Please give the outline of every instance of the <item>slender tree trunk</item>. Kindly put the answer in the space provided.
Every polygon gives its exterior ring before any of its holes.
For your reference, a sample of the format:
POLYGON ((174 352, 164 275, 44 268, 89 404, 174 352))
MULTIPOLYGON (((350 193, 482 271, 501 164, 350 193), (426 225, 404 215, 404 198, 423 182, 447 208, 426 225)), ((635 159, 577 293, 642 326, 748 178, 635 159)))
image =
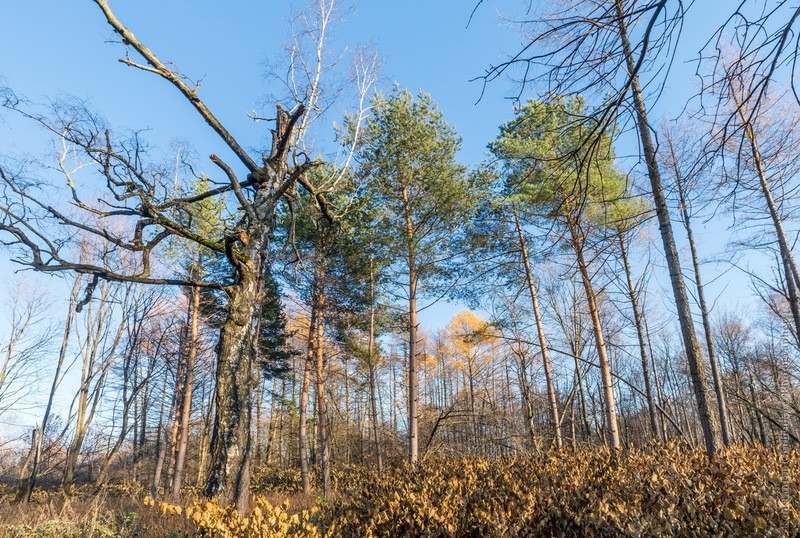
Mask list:
POLYGON ((182 484, 183 472, 188 442, 192 403, 195 367, 198 348, 198 331, 200 300, 200 288, 191 288, 190 293, 190 299, 188 351, 186 366, 182 410, 180 418, 180 438, 176 457, 174 474, 172 486, 172 497, 175 501, 180 499, 180 491, 182 484))
MULTIPOLYGON (((311 490, 308 463, 308 423, 307 414, 311 377, 312 366, 315 356, 314 348, 315 344, 316 327, 318 322, 318 303, 312 299, 307 351, 304 363, 303 374, 299 400, 298 446, 302 488, 305 494, 310 494, 311 490)), ((319 285, 314 281, 313 286, 319 285)), ((312 294, 317 294, 314 290, 312 294)))
POLYGON ((121 419, 120 432, 113 445, 108 451, 98 472, 95 481, 95 488, 99 491, 105 483, 108 477, 108 473, 115 455, 122 446, 131 429, 128 424, 130 412, 133 406, 133 400, 132 398, 123 402, 123 407, 121 419))
POLYGON ((633 313, 639 347, 642 370, 645 386, 645 392, 648 408, 649 422, 651 433, 655 439, 663 441, 658 426, 655 401, 650 374, 649 361, 646 344, 645 333, 639 308, 637 292, 633 280, 625 239, 621 233, 618 236, 621 257, 625 271, 628 291, 628 296, 633 313))
MULTIPOLYGON (((157 454, 157 458, 150 490, 151 497, 155 499, 158 495, 161 484, 161 480, 162 472, 167 450, 166 443, 166 431, 168 427, 169 418, 167 418, 167 425, 164 424, 164 406, 166 393, 167 377, 165 374, 162 386, 162 395, 159 416, 159 421, 156 436, 156 445, 155 449, 157 454)), ((174 394, 170 408, 174 407, 174 394)))
POLYGON ((528 365, 522 351, 516 353, 520 357, 519 372, 519 380, 521 396, 521 401, 525 418, 525 423, 531 448, 536 446, 536 433, 532 394, 531 393, 531 384, 528 378, 528 365))
POLYGON ((38 467, 42 457, 45 436, 52 408, 55 393, 61 378, 61 372, 69 346, 69 341, 77 300, 78 293, 83 279, 79 273, 75 278, 71 292, 67 314, 55 371, 48 396, 48 399, 42 421, 31 465, 31 471, 26 481, 22 485, 23 499, 25 503, 30 502, 37 478, 38 467))
POLYGON ((513 214, 527 285, 537 329, 537 333, 541 351, 546 383, 551 422, 554 430, 556 448, 561 449, 563 445, 561 425, 557 399, 549 354, 548 346, 539 305, 538 296, 531 268, 527 247, 527 243, 516 209, 512 207, 513 214))
POLYGON ((368 351, 368 372, 369 394, 372 428, 373 441, 376 454, 376 463, 379 476, 383 474, 383 463, 379 433, 378 413, 376 391, 376 375, 375 342, 376 300, 375 287, 374 261, 371 256, 370 261, 370 313, 368 351))
MULTIPOLYGON (((138 449, 134 455, 134 463, 137 475, 139 473, 141 465, 140 465, 145 452, 147 437, 147 411, 149 407, 150 399, 152 392, 152 388, 146 387, 142 393, 139 402, 139 413, 140 419, 138 425, 139 428, 137 436, 139 440, 138 449)), ((151 360, 155 360, 153 357, 151 360)))
POLYGON ((731 87, 731 94, 734 98, 740 118, 744 125, 744 133, 750 147, 756 174, 758 178, 761 191, 768 209, 778 243, 782 263, 786 276, 786 284, 789 304, 794 322, 796 338, 800 340, 800 297, 797 286, 800 281, 800 275, 783 224, 783 219, 773 196, 765 165, 762 158, 758 141, 755 131, 746 114, 743 103, 738 99, 735 90, 731 87))
POLYGON ((642 314, 641 318, 647 342, 647 347, 650 355, 655 392, 658 404, 662 411, 659 415, 659 427, 661 440, 668 441, 668 435, 665 416, 666 414, 665 399, 660 378, 658 366, 647 321, 647 317, 642 314))
MULTIPOLYGON (((165 487, 165 494, 171 495, 172 487, 175 475, 175 463, 177 459, 177 452, 180 429, 180 418, 182 414, 183 406, 183 399, 185 379, 185 357, 181 357, 176 377, 173 414, 171 418, 171 428, 169 433, 168 452, 168 464, 166 468, 167 476, 165 487)), ((183 339, 184 344, 186 338, 184 334, 183 339)), ((183 353, 185 353, 184 347, 183 353)))
POLYGON ((316 299, 318 303, 318 317, 316 326, 314 352, 315 350, 315 395, 317 411, 318 433, 318 443, 319 457, 322 477, 324 498, 330 501, 331 489, 330 452, 330 444, 327 420, 327 402, 325 389, 326 365, 324 345, 324 341, 326 297, 322 286, 325 278, 324 266, 320 265, 319 270, 319 279, 320 285, 316 299))
POLYGON ((108 330, 109 316, 105 309, 109 298, 106 290, 98 300, 99 305, 92 321, 93 328, 90 329, 84 349, 81 382, 77 396, 78 404, 75 420, 75 432, 66 455, 65 471, 62 481, 62 488, 66 495, 71 495, 74 485, 78 459, 90 426, 93 420, 111 362, 125 326, 123 321, 119 326, 114 337, 113 342, 107 349, 100 350, 108 330), (107 355, 101 358, 101 354, 107 355), (101 364, 97 364, 100 358, 101 364))
POLYGON ((613 449, 617 450, 621 449, 616 406, 610 362, 607 353, 600 315, 595 294, 583 252, 583 242, 579 235, 574 223, 570 223, 569 226, 572 239, 571 243, 575 252, 579 271, 581 275, 587 299, 587 304, 592 322, 598 357, 605 408, 605 424, 608 438, 608 442, 613 449))
POLYGON ((663 184, 657 160, 656 149, 652 139, 644 98, 637 72, 637 65, 628 34, 625 11, 622 0, 615 0, 618 24, 618 30, 628 73, 631 78, 631 86, 638 131, 645 159, 666 260, 691 377, 695 397, 707 452, 711 455, 719 452, 719 431, 717 418, 712 411, 705 373, 705 362, 695 333, 688 296, 686 290, 668 208, 663 188, 663 184))
POLYGON ((281 382, 280 397, 275 389, 273 379, 273 387, 270 408, 269 423, 267 433, 267 437, 263 463, 268 466, 272 463, 272 455, 275 449, 277 443, 280 448, 280 437, 276 443, 277 433, 280 430, 275 425, 281 421, 279 417, 280 413, 279 403, 284 401, 285 395, 286 379, 282 375, 281 382))
POLYGON ((414 466, 418 460, 418 421, 419 417, 418 406, 419 377, 418 373, 417 336, 418 325, 417 318, 417 300, 416 293, 417 287, 416 272, 412 269, 409 276, 409 300, 408 304, 409 324, 408 330, 409 336, 409 342, 408 351, 409 355, 408 386, 408 451, 409 462, 414 466))
POLYGON ((716 355, 710 318, 705 296, 705 289, 703 284, 698 254, 692 228, 690 210, 685 196, 684 183, 671 137, 667 137, 667 141, 672 162, 673 173, 675 178, 683 224, 687 235, 695 280, 695 285, 698 295, 698 300, 705 337, 708 355, 717 402, 722 436, 724 445, 728 446, 732 443, 727 406, 727 400, 724 389, 719 363, 716 355))

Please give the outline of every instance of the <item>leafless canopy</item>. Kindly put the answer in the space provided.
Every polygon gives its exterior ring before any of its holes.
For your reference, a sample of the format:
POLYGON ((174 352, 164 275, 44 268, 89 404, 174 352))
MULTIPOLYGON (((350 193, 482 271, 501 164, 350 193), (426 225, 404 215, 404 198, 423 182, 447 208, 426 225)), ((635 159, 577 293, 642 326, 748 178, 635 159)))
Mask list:
POLYGON ((527 39, 520 50, 503 62, 490 66, 480 79, 486 84, 506 74, 518 83, 517 100, 532 86, 540 95, 583 95, 589 98, 596 96, 603 104, 599 111, 599 129, 606 129, 620 117, 619 110, 627 108, 633 79, 638 75, 646 89, 659 93, 674 56, 675 48, 682 31, 685 12, 691 4, 683 1, 649 0, 629 7, 630 0, 564 0, 556 2, 552 12, 541 12, 540 3, 529 2, 525 17, 511 21, 523 29, 527 39), (619 37, 620 22, 624 24, 630 36, 635 62, 633 73, 627 71, 625 50, 619 37), (641 79, 645 73, 649 73, 650 79, 641 79))
POLYGON ((215 155, 208 156, 222 175, 203 192, 190 192, 177 177, 183 169, 194 175, 193 169, 178 156, 174 168, 153 163, 150 151, 140 133, 116 134, 82 103, 73 101, 55 103, 43 114, 5 87, 0 93, 0 106, 39 124, 57 140, 58 158, 56 167, 61 186, 69 190, 69 207, 62 207, 53 202, 53 185, 48 185, 41 172, 30 173, 27 166, 17 166, 9 160, 0 162, 0 230, 5 231, 4 244, 21 247, 16 261, 33 269, 46 272, 72 271, 92 275, 95 286, 97 279, 226 289, 220 282, 179 278, 159 270, 156 253, 170 241, 192 242, 227 257, 236 274, 242 262, 238 247, 248 244, 247 230, 254 222, 272 218, 275 206, 296 182, 308 190, 326 212, 325 195, 309 183, 305 173, 319 163, 292 149, 295 134, 306 108, 298 103, 289 111, 278 105, 272 146, 260 156, 261 164, 251 157, 198 96, 198 87, 176 68, 165 64, 114 16, 105 0, 94 0, 126 48, 120 63, 160 76, 175 86, 240 161, 234 167, 215 155), (199 204, 216 196, 234 199, 234 218, 221 237, 208 237, 198 231, 199 204), (94 263, 84 262, 73 240, 77 235, 94 240, 97 250, 94 263), (106 261, 112 252, 129 252, 136 261, 123 266, 106 261), (100 190, 82 187, 79 179, 89 172, 102 181, 100 190), (241 181, 234 169, 244 167, 248 176, 241 181))

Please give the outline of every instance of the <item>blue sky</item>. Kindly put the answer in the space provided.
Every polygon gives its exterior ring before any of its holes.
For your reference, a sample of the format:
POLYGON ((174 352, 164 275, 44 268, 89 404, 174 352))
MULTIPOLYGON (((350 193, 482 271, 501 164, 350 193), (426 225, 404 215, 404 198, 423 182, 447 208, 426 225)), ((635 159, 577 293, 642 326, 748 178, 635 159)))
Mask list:
MULTIPOLYGON (((0 22, 0 80, 35 102, 71 94, 87 101, 117 128, 149 128, 148 139, 166 151, 175 140, 189 140, 199 156, 229 154, 188 103, 167 82, 116 62, 123 47, 105 42, 113 36, 97 7, 90 1, 41 0, 34 2, 6 2, 0 22)), ((336 50, 363 43, 378 48, 383 59, 383 86, 388 89, 394 81, 407 89, 428 91, 465 140, 460 157, 467 165, 482 161, 487 142, 496 136, 498 126, 512 115, 512 83, 502 79, 491 84, 480 102, 482 83, 468 81, 518 47, 523 37, 500 20, 498 13, 518 13, 524 3, 507 0, 485 2, 467 27, 472 1, 440 0, 394 2, 364 0, 336 30, 332 44, 336 50)), ((304 4, 287 2, 140 0, 127 2, 110 0, 113 9, 141 40, 166 61, 173 61, 187 76, 204 79, 199 95, 246 148, 259 148, 268 135, 267 125, 247 118, 272 91, 264 76, 264 63, 279 53, 288 33, 286 22, 292 10, 304 4)), ((687 22, 682 48, 665 93, 653 115, 676 114, 697 88, 690 62, 720 15, 718 2, 706 2, 694 8, 687 22)), ((39 134, 9 117, 0 115, 0 148, 5 152, 14 148, 42 157, 50 151, 39 134)), ((723 250, 727 237, 724 223, 717 221, 698 231, 706 253, 723 250)), ((444 306, 424 312, 423 323, 443 326, 456 307, 444 306)), ((748 297, 747 282, 737 276, 736 285, 726 291, 726 300, 735 303, 748 297)), ((636 149, 629 139, 617 150, 620 155, 636 149)), ((724 288, 725 280, 711 286, 718 295, 724 288)), ((59 285, 53 287, 55 295, 66 298, 59 285)), ((13 269, 5 262, 0 267, 4 275, 13 269)), ((201 157, 201 168, 212 170, 206 159, 201 157)), ((666 291, 666 278, 654 283, 666 291)), ((705 280, 711 280, 714 270, 710 266, 705 280)), ((664 293, 666 305, 672 293, 664 293)))
MULTIPOLYGON (((190 106, 170 85, 154 76, 120 64, 121 45, 106 43, 113 35, 93 1, 43 0, 35 2, 9 2, 0 21, 0 77, 18 93, 36 101, 72 95, 85 99, 117 128, 148 129, 147 138, 167 152, 176 141, 189 140, 200 158, 201 167, 212 170, 205 156, 211 153, 226 155, 227 151, 190 106)), ((336 29, 331 44, 334 51, 361 44, 377 47, 383 59, 382 86, 388 89, 395 80, 402 87, 430 92, 464 140, 461 158, 467 165, 482 161, 487 143, 496 136, 498 126, 512 115, 513 84, 503 79, 490 84, 481 100, 482 83, 469 81, 509 53, 517 50, 523 39, 519 32, 502 21, 503 16, 520 15, 523 2, 495 0, 482 3, 468 27, 467 23, 474 3, 452 0, 389 2, 370 0, 356 6, 336 29)), ((173 61, 188 77, 202 78, 201 97, 245 147, 257 150, 268 136, 267 124, 253 122, 246 113, 262 110, 261 104, 273 90, 265 78, 264 62, 276 59, 288 35, 287 19, 306 4, 302 2, 239 2, 155 0, 111 1, 112 8, 140 39, 166 61, 173 61)), ((697 88, 692 60, 722 13, 717 2, 704 2, 692 7, 667 89, 652 116, 676 115, 697 88)), ((51 150, 33 130, 6 116, 7 124, 0 131, 0 147, 13 147, 43 157, 51 150)), ((727 235, 718 221, 704 230, 714 250, 722 249, 727 235)), ((637 150, 630 136, 617 148, 620 156, 637 150)))

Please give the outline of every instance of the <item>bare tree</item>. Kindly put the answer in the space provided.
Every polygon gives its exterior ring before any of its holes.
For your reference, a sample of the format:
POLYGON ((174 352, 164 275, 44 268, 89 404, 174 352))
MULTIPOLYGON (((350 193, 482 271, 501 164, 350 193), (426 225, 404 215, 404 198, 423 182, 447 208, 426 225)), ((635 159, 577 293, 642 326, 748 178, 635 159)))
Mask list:
POLYGON ((30 396, 34 388, 40 361, 48 354, 55 331, 44 326, 47 321, 48 305, 45 295, 38 291, 26 279, 14 279, 9 286, 10 301, 7 307, 7 332, 0 341, 0 394, 0 417, 9 412, 22 410, 24 400, 30 396))
POLYGON ((702 180, 702 175, 709 172, 710 160, 704 154, 692 154, 693 149, 685 135, 678 139, 671 131, 667 131, 664 137, 666 142, 663 159, 667 164, 667 174, 676 189, 680 221, 685 229, 688 240, 698 304, 700 311, 718 410, 723 441, 726 446, 732 443, 725 391, 722 382, 722 374, 716 354, 708 304, 707 304, 700 263, 692 222, 695 212, 692 202, 698 196, 692 192, 702 180))
POLYGON ((100 280, 174 285, 223 290, 227 301, 226 317, 221 329, 218 356, 215 410, 210 448, 210 463, 204 494, 245 510, 249 505, 250 431, 253 382, 253 345, 260 317, 264 276, 270 265, 270 245, 274 234, 276 205, 299 184, 307 190, 325 216, 333 218, 323 190, 311 184, 306 173, 319 163, 294 147, 300 131, 308 126, 303 115, 315 101, 313 88, 288 110, 277 104, 271 145, 254 159, 225 127, 198 94, 199 86, 158 56, 115 16, 106 0, 94 1, 126 50, 120 62, 168 81, 187 101, 228 148, 238 164, 233 166, 214 154, 209 157, 225 179, 204 192, 181 195, 170 173, 147 160, 146 146, 137 132, 126 137, 115 136, 100 118, 79 106, 60 106, 50 115, 37 113, 7 89, 3 93, 3 105, 44 126, 61 141, 66 155, 83 159, 76 167, 61 166, 73 211, 61 210, 46 201, 54 196, 48 189, 36 190, 42 183, 4 165, 0 170, 4 190, 0 228, 23 253, 16 260, 41 272, 70 271, 90 275, 87 299, 100 280), (193 280, 171 276, 158 266, 160 247, 169 239, 187 244, 196 243, 227 258, 231 270, 226 280, 193 280), (98 260, 91 264, 76 260, 70 247, 47 223, 85 232, 113 249, 129 251, 139 259, 126 270, 98 260), (208 237, 198 233, 191 223, 196 204, 213 197, 232 197, 234 202, 233 220, 219 236, 208 237), (107 190, 106 198, 91 203, 80 192, 77 174, 91 172, 100 178, 107 190), (114 226, 107 225, 113 217, 123 222, 114 226))
POLYGON ((516 67, 522 70, 521 93, 539 70, 544 74, 535 80, 544 82, 545 90, 548 94, 571 95, 584 93, 602 99, 602 104, 593 114, 596 118, 595 134, 588 133, 585 142, 590 147, 602 140, 602 135, 622 119, 629 118, 636 127, 650 184, 654 211, 657 217, 679 321, 707 451, 712 455, 720 449, 718 420, 712 409, 705 373, 705 360, 697 340, 664 190, 652 126, 648 117, 647 87, 653 87, 656 94, 671 61, 682 27, 686 7, 682 0, 648 0, 644 2, 625 0, 583 0, 576 2, 565 2, 556 13, 538 13, 532 3, 524 27, 530 30, 530 39, 523 49, 506 61, 489 69, 484 79, 489 82, 516 67), (649 71, 654 74, 648 79, 642 77, 649 71))
POLYGON ((51 413, 56 390, 62 380, 64 372, 63 368, 67 356, 77 302, 83 278, 79 273, 74 279, 70 295, 68 308, 54 374, 48 395, 48 398, 36 442, 35 451, 32 458, 30 473, 21 485, 21 495, 24 502, 30 502, 35 485, 39 470, 39 465, 43 457, 45 433, 49 427, 51 413))

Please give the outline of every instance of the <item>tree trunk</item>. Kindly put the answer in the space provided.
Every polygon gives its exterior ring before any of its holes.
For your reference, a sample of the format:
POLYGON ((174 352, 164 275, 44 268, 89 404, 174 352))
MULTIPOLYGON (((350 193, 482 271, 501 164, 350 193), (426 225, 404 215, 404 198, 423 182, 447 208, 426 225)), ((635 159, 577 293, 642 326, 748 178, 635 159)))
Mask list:
POLYGON ((188 352, 186 365, 182 411, 180 419, 180 437, 175 464, 175 468, 172 486, 172 496, 173 500, 179 500, 188 441, 191 414, 195 367, 198 345, 198 331, 200 300, 200 288, 191 288, 190 297, 188 352))
POLYGON ((621 232, 618 237, 621 257, 625 271, 628 291, 628 297, 632 308, 639 346, 642 370, 645 386, 645 393, 648 406, 649 422, 651 433, 655 439, 663 441, 660 434, 657 420, 655 400, 650 374, 649 361, 646 344, 645 333, 639 308, 637 293, 633 280, 625 240, 621 232))
POLYGON ((708 355, 717 402, 722 436, 724 445, 729 446, 732 442, 727 407, 727 401, 722 380, 722 376, 716 354, 710 318, 705 296, 705 290, 702 280, 700 264, 692 228, 690 210, 685 195, 683 178, 679 168, 676 155, 671 138, 667 138, 678 195, 683 224, 687 235, 695 280, 695 285, 698 295, 698 300, 705 337, 708 355))
POLYGON ((223 505, 234 506, 243 513, 249 511, 251 443, 252 395, 256 380, 253 369, 254 347, 263 294, 263 281, 260 274, 263 267, 262 253, 267 251, 272 230, 271 226, 261 232, 259 237, 250 236, 247 263, 239 266, 239 283, 227 289, 229 298, 228 316, 221 329, 216 377, 215 414, 211 438, 209 467, 204 492, 205 497, 217 498, 223 505))
POLYGON ((110 298, 105 290, 98 300, 99 305, 93 321, 94 327, 89 329, 83 355, 83 362, 81 376, 81 384, 77 393, 78 406, 75 419, 76 423, 74 436, 67 451, 64 475, 62 481, 62 488, 66 495, 72 494, 79 455, 103 392, 103 388, 111 362, 125 327, 125 320, 120 323, 110 346, 102 351, 106 356, 101 359, 101 365, 97 366, 101 348, 108 330, 109 316, 105 309, 110 298))
MULTIPOLYGON (((317 407, 318 435, 318 447, 323 486, 323 493, 326 501, 330 501, 331 489, 330 452, 330 444, 327 420, 327 402, 325 390, 326 365, 324 349, 324 322, 325 296, 321 289, 317 299, 319 303, 319 311, 315 337, 315 396, 317 407)), ((320 282, 324 279, 324 273, 321 267, 320 282)))
POLYGON ((409 276, 409 298, 408 307, 409 321, 408 332, 409 336, 408 359, 409 368, 408 374, 408 455, 410 464, 415 465, 418 460, 418 421, 419 417, 418 406, 418 394, 419 388, 417 346, 417 333, 418 329, 417 314, 417 299, 416 295, 417 285, 416 272, 412 269, 409 276))
POLYGON ((150 490, 151 497, 155 499, 159 492, 163 467, 167 451, 166 433, 169 423, 169 418, 173 412, 175 399, 174 394, 170 406, 171 410, 167 417, 167 424, 164 424, 164 399, 166 395, 167 376, 165 373, 162 388, 162 395, 159 416, 159 421, 156 434, 156 444, 155 449, 157 454, 157 458, 150 490))
POLYGON ((638 131, 647 167, 648 177, 650 181, 655 211, 658 219, 660 232, 680 325, 692 383, 707 452, 711 455, 716 454, 720 448, 718 439, 719 435, 717 419, 711 409, 710 400, 706 379, 704 358, 696 337, 691 314, 690 304, 686 290, 668 208, 658 165, 655 146, 652 139, 643 92, 641 88, 637 72, 637 68, 628 32, 622 0, 615 0, 618 24, 618 30, 628 73, 631 78, 631 86, 638 131))
POLYGON ((555 388, 553 379, 548 347, 543 325, 536 288, 534 282, 527 248, 527 244, 516 209, 512 207, 514 220, 525 272, 527 286, 531 302, 536 324, 546 382, 548 401, 552 424, 554 431, 556 448, 560 450, 563 446, 561 424, 555 388))
POLYGON ((303 375, 299 401, 298 449, 302 488, 305 494, 310 494, 311 490, 308 463, 308 434, 307 413, 311 376, 312 363, 314 359, 314 341, 316 332, 317 318, 317 314, 316 303, 312 301, 312 305, 309 326, 308 343, 306 356, 304 362, 303 375))
POLYGON ((587 300, 587 304, 592 322, 598 356, 605 407, 605 418, 608 441, 612 449, 617 450, 621 449, 617 417, 616 405, 610 363, 608 358, 600 316, 595 294, 583 253, 583 242, 579 235, 574 223, 569 223, 569 227, 572 239, 571 243, 577 258, 578 268, 582 278, 587 300))
POLYGON ((376 308, 374 262, 371 256, 370 261, 370 313, 368 351, 368 372, 369 394, 372 428, 373 441, 376 454, 376 463, 379 476, 383 474, 383 462, 379 437, 376 389, 375 338, 375 326, 376 308))
POLYGON ((800 281, 800 276, 783 224, 783 219, 773 196, 766 170, 760 151, 759 143, 752 125, 746 115, 743 105, 737 97, 733 88, 730 89, 737 106, 738 113, 744 125, 744 132, 750 147, 761 191, 768 209, 778 243, 782 263, 786 276, 786 284, 789 304, 795 326, 796 339, 800 342, 800 297, 797 286, 800 281))

